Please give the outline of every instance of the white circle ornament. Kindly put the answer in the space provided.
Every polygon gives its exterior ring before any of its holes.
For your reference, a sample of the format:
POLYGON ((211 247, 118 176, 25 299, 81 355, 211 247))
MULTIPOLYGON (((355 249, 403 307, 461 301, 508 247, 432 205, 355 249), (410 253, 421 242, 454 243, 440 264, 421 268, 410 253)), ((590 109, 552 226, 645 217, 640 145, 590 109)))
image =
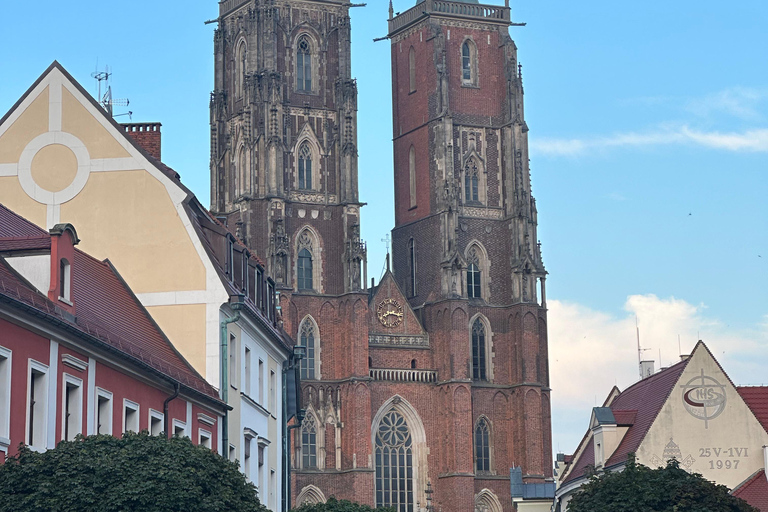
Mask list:
POLYGON ((83 189, 89 177, 91 166, 91 160, 87 149, 83 142, 75 136, 69 133, 56 131, 43 133, 32 140, 24 149, 19 159, 18 166, 18 179, 23 190, 33 199, 43 204, 50 205, 59 205, 72 199, 83 189), (75 156, 77 163, 77 171, 71 183, 59 191, 46 190, 36 182, 32 174, 32 163, 34 158, 43 148, 57 144, 67 147, 75 156))

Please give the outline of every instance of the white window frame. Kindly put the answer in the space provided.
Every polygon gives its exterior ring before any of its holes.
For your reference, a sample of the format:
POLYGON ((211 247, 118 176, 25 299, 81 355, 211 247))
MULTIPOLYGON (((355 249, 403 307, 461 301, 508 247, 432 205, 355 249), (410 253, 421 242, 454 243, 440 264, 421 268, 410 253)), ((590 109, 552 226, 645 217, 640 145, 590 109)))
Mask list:
POLYGON ((237 357, 236 349, 238 344, 236 334, 229 332, 228 361, 228 372, 229 384, 233 389, 237 389, 237 357))
POLYGON ((173 434, 174 438, 177 434, 177 429, 183 430, 183 436, 179 437, 189 437, 189 435, 186 422, 177 419, 173 419, 172 426, 173 434))
POLYGON ((136 432, 138 433, 140 429, 140 408, 139 404, 133 401, 124 398, 123 403, 123 411, 122 432, 124 433, 128 431, 136 432), (127 421, 128 423, 128 412, 129 408, 135 415, 136 413, 135 428, 128 428, 127 421))
POLYGON ((151 435, 155 436, 159 436, 163 433, 164 425, 164 414, 151 408, 150 407, 148 415, 148 431, 151 435), (159 421, 160 427, 160 432, 154 433, 152 428, 153 420, 159 421))
POLYGON ((61 440, 68 441, 73 440, 78 433, 83 434, 83 423, 82 419, 83 413, 83 380, 67 373, 62 373, 62 399, 61 440), (76 388, 77 397, 75 397, 78 401, 75 413, 70 412, 70 419, 74 413, 78 414, 68 428, 67 410, 68 406, 67 401, 67 390, 69 384, 76 388), (74 426, 76 433, 70 432, 74 426))
POLYGON ((259 359, 258 366, 258 384, 259 388, 258 393, 258 403, 263 406, 264 404, 264 361, 261 359, 259 359))
POLYGON ((212 449, 212 441, 213 437, 211 432, 207 430, 199 428, 198 431, 198 445, 201 445, 209 449, 212 449), (202 440, 207 437, 207 443, 202 440))
POLYGON ((243 362, 244 368, 242 377, 243 381, 242 385, 243 391, 247 396, 252 396, 251 392, 252 376, 252 366, 251 362, 252 358, 252 351, 249 347, 244 344, 244 353, 243 362))
POLYGON ((113 435, 114 422, 113 419, 114 414, 113 393, 102 388, 96 387, 95 392, 95 405, 94 410, 95 430, 96 434, 113 435), (100 430, 99 424, 100 414, 100 403, 101 399, 105 399, 107 403, 107 407, 106 416, 108 420, 108 425, 103 433, 100 430))
POLYGON ((71 305, 71 263, 65 258, 61 258, 59 264, 59 272, 63 273, 60 277, 61 285, 59 300, 68 304, 71 305))
POLYGON ((0 450, 7 454, 7 450, 10 445, 10 409, 11 399, 12 351, 4 347, 0 346, 0 391, 0 423, 0 450))
POLYGON ((47 448, 48 430, 48 419, 49 413, 48 409, 49 389, 50 384, 49 377, 49 366, 34 360, 30 358, 28 363, 27 386, 26 414, 25 431, 25 442, 33 451, 43 451, 47 448), (42 396, 36 399, 35 404, 43 403, 38 409, 36 406, 36 424, 40 427, 33 430, 33 435, 38 432, 41 438, 37 444, 34 439, 29 439, 30 417, 29 413, 30 409, 31 393, 31 377, 33 372, 44 375, 45 380, 43 386, 43 391, 42 396))
POLYGON ((277 384, 275 371, 271 369, 270 372, 270 385, 269 394, 270 392, 269 401, 269 410, 272 415, 276 417, 277 415, 276 409, 277 405, 276 394, 276 390, 277 384))

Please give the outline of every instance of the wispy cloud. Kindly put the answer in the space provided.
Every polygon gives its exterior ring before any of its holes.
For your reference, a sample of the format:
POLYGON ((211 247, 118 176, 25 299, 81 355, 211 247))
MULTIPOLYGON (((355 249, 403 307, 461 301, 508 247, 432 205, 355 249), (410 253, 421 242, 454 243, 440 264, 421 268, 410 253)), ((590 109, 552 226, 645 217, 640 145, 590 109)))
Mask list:
POLYGON ((750 330, 735 331, 709 315, 705 306, 692 304, 673 297, 663 299, 651 294, 629 296, 624 306, 626 314, 618 317, 574 303, 558 301, 548 301, 551 382, 553 390, 553 435, 561 449, 567 452, 574 450, 587 425, 591 408, 601 404, 613 386, 624 389, 639 379, 637 365, 638 357, 635 324, 635 316, 639 319, 640 338, 643 349, 643 358, 655 360, 657 369, 661 366, 668 366, 679 360, 680 352, 689 354, 699 337, 703 340, 736 384, 767 384, 764 368, 768 362, 768 316, 750 330), (682 342, 678 346, 678 334, 682 342))
POLYGON ((662 128, 655 131, 618 133, 608 136, 598 136, 586 138, 531 138, 531 151, 545 156, 578 156, 590 151, 606 150, 615 148, 648 147, 670 145, 691 145, 713 149, 737 152, 768 152, 768 129, 758 129, 735 132, 703 131, 685 125, 675 128, 662 128))
POLYGON ((686 110, 700 116, 708 116, 724 114, 747 120, 755 120, 763 117, 759 109, 760 104, 768 100, 768 89, 762 89, 743 87, 733 87, 703 97, 689 100, 686 104, 686 110))

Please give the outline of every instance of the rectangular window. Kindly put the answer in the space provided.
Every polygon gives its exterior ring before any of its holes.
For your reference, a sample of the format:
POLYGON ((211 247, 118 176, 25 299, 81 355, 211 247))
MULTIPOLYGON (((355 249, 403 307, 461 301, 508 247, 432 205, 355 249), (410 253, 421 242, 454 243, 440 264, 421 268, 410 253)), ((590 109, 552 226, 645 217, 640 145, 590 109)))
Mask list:
POLYGON ((140 428, 140 421, 139 404, 130 400, 124 399, 123 412, 123 432, 139 432, 140 428))
POLYGON ((260 489, 264 489, 265 485, 263 481, 266 477, 265 472, 263 467, 265 459, 265 446, 260 444, 258 447, 258 485, 260 489))
POLYGON ((99 434, 112 435, 113 431, 113 416, 112 393, 103 389, 97 388, 96 391, 97 400, 96 409, 96 432, 99 434))
POLYGON ((236 448, 234 445, 230 444, 229 447, 229 459, 232 463, 233 462, 236 460, 236 448))
POLYGON ((173 435, 176 437, 184 437, 187 435, 186 430, 186 424, 174 418, 173 423, 173 435))
POLYGON ((207 448, 211 450, 212 444, 212 436, 211 432, 199 428, 198 444, 207 448))
POLYGON ((27 411, 27 429, 26 444, 33 449, 40 451, 46 449, 47 417, 48 391, 48 366, 33 360, 29 360, 29 369, 27 411))
POLYGON ((7 446, 10 436, 10 409, 11 387, 11 357, 12 351, 0 346, 0 439, 0 445, 7 446))
POLYGON ((257 269, 256 274, 256 305, 260 310, 264 311, 264 293, 263 272, 261 269, 257 269))
POLYGON ((236 355, 236 336, 230 333, 228 352, 228 376, 231 387, 236 388, 236 355))
POLYGON ((62 430, 62 439, 66 441, 73 441, 77 435, 82 433, 82 380, 67 374, 63 374, 63 391, 62 403, 63 407, 62 430))
POLYGON ((254 267, 248 265, 248 280, 247 295, 255 305, 257 304, 256 285, 256 271, 254 267))
POLYGON ((264 399, 263 395, 264 385, 263 381, 264 379, 264 364, 262 360, 259 360, 258 376, 259 382, 259 391, 258 396, 259 394, 258 403, 262 406, 264 403, 264 399))
POLYGON ((276 479, 275 477, 276 473, 273 468, 270 472, 269 494, 269 498, 270 510, 275 508, 276 484, 276 479))
POLYGON ((251 438, 248 436, 244 436, 244 443, 243 470, 246 477, 251 481, 251 438))
POLYGON ((164 428, 164 414, 160 412, 153 409, 149 409, 149 421, 148 428, 150 435, 156 436, 160 436, 163 432, 164 428))
POLYGON ((275 372, 271 370, 270 373, 270 388, 269 392, 270 394, 270 398, 269 409, 272 414, 276 416, 276 376, 275 372))
POLYGON ((243 390, 246 395, 251 396, 251 350, 247 347, 245 347, 244 352, 244 369, 243 384, 244 390, 243 390))

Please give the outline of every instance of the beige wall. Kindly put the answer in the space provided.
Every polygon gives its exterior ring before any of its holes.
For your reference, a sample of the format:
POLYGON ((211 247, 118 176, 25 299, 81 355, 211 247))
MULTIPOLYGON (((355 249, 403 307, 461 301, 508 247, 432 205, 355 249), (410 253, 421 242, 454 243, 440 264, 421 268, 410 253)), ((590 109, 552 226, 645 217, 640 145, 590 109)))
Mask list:
POLYGON ((14 163, 18 162, 22 152, 29 141, 44 133, 48 130, 48 113, 49 97, 48 88, 45 88, 25 110, 23 115, 4 131, 0 137, 0 163, 14 163))
POLYGON ((206 337, 205 314, 205 304, 192 304, 188 305, 172 305, 147 307, 147 309, 157 323, 179 352, 202 374, 205 367, 205 343, 206 337))
POLYGON ((0 203, 35 224, 44 228, 46 227, 46 206, 31 199, 22 189, 16 176, 0 176, 0 203))
MULTIPOLYGON (((698 346, 690 361, 638 450, 638 462, 654 468, 662 464, 665 449, 671 441, 679 446, 682 466, 690 471, 701 473, 704 477, 732 488, 763 467, 762 446, 768 444, 768 436, 721 369, 702 344, 698 346), (692 415, 685 406, 684 395, 691 389, 690 385, 700 384, 702 372, 704 376, 715 379, 706 383, 723 386, 712 388, 710 393, 725 394, 725 406, 717 417, 705 421, 692 415)), ((691 401, 701 404, 698 391, 694 389, 688 396, 691 401)), ((713 406, 708 409, 708 415, 712 415, 719 407, 713 406)), ((704 409, 687 406, 697 412, 704 409)))

